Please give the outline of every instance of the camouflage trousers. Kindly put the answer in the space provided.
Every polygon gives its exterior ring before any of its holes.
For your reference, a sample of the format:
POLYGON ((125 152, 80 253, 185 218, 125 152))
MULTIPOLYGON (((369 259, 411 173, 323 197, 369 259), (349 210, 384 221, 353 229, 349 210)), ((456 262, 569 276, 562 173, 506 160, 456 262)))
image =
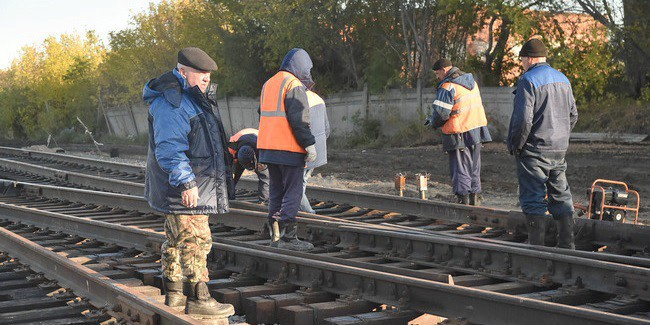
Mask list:
POLYGON ((182 281, 185 276, 189 282, 205 282, 209 281, 208 271, 206 266, 207 260, 207 256, 212 246, 212 240, 207 215, 171 215, 165 215, 165 220, 164 227, 166 239, 162 246, 162 254, 161 259, 163 275, 166 279, 175 282, 182 281))

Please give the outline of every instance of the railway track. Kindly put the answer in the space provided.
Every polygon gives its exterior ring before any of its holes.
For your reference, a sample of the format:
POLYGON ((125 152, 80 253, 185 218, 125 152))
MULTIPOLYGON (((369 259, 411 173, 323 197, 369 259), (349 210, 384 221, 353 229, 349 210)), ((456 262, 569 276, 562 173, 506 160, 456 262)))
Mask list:
MULTIPOLYGON (((464 235, 470 237, 522 243, 526 240, 525 217, 521 212, 481 207, 473 207, 441 202, 429 201, 356 191, 332 189, 310 186, 307 191, 317 214, 351 221, 375 224, 389 223, 406 231, 420 231, 464 235)), ((144 167, 73 156, 0 147, 0 176, 21 181, 67 185, 135 195, 143 193, 144 167)), ((609 253, 646 257, 650 256, 650 238, 647 226, 607 222, 585 219, 576 219, 576 247, 585 251, 603 251, 609 253)), ((239 185, 238 200, 231 204, 238 208, 265 211, 264 206, 245 203, 256 198, 257 182, 242 178, 239 185)), ((550 245, 554 245, 552 233, 556 230, 551 227, 547 236, 550 245)))
MULTIPOLYGON (((266 217, 264 213, 235 209, 231 214, 211 218, 215 244, 208 263, 215 280, 209 285, 219 300, 235 304, 238 315, 245 314, 250 323, 315 324, 355 324, 373 318, 380 324, 402 324, 422 313, 464 318, 475 323, 547 324, 551 323, 592 324, 644 324, 650 322, 648 283, 650 272, 647 259, 613 255, 619 262, 601 260, 605 254, 578 252, 589 256, 574 256, 530 250, 504 243, 483 243, 461 238, 397 231, 391 227, 315 217, 299 217, 306 234, 318 247, 314 252, 299 253, 268 247, 268 233, 259 230, 266 217), (390 306, 387 310, 377 309, 381 305, 390 306)), ((40 227, 52 232, 61 232, 103 243, 117 252, 127 247, 156 255, 164 238, 162 232, 162 216, 149 209, 143 197, 49 186, 6 182, 0 204, 0 217, 32 227, 40 227)), ((160 286, 158 269, 149 266, 149 284, 160 286)))
POLYGON ((134 250, 100 243, 75 235, 70 235, 5 220, 0 220, 0 276, 0 324, 192 324, 197 322, 186 315, 163 304, 164 298, 159 289, 142 283, 142 274, 129 274, 119 271, 119 267, 127 263, 149 263, 154 261, 150 256, 134 250), (103 262, 109 259, 114 262, 111 266, 103 262))
POLYGON ((4 252, 0 252, 0 291, 4 299, 0 304, 0 324, 13 323, 38 322, 46 319, 54 324, 116 324, 116 319, 89 304, 88 301, 78 296, 71 290, 61 287, 56 281, 52 281, 45 277, 43 273, 33 271, 26 265, 4 252), (45 313, 48 317, 42 317, 45 313))
MULTIPOLYGON (((308 196, 322 200, 313 202, 320 217, 335 222, 347 223, 348 229, 363 228, 366 232, 353 232, 339 227, 336 232, 313 223, 314 215, 301 214, 309 232, 300 234, 316 242, 327 243, 322 253, 351 260, 372 261, 373 265, 348 263, 360 268, 376 268, 390 274, 463 285, 472 277, 473 281, 488 281, 487 288, 506 293, 518 292, 522 287, 530 286, 525 294, 543 300, 571 301, 567 290, 588 290, 590 298, 579 303, 599 296, 604 310, 617 304, 641 314, 634 316, 644 321, 643 310, 646 306, 647 276, 635 274, 629 278, 621 277, 619 273, 593 273, 586 287, 584 282, 594 270, 594 265, 582 265, 583 269, 574 277, 576 265, 566 266, 557 261, 529 262, 518 254, 504 253, 504 249, 527 249, 527 245, 520 244, 525 238, 525 227, 521 213, 495 209, 467 207, 444 203, 401 198, 385 195, 310 187, 308 196), (377 233, 388 231, 386 227, 393 231, 398 228, 401 233, 382 237, 377 233), (543 296, 543 289, 561 290, 561 294, 543 296), (603 288, 597 279, 611 279, 609 287, 603 288), (499 246, 488 254, 485 245, 499 246), (465 240, 450 245, 446 240, 465 240), (433 235, 440 241, 424 240, 433 235), (471 250, 466 244, 477 244, 471 250), (522 270, 522 264, 529 267, 522 270), (334 202, 354 202, 349 204, 334 202)), ((144 171, 142 167, 62 155, 27 151, 18 149, 0 148, 0 174, 9 175, 14 179, 141 195, 144 171)), ((550 255, 569 254, 570 258, 582 258, 605 263, 615 263, 648 269, 648 259, 623 256, 648 257, 649 240, 646 227, 611 223, 599 223, 592 220, 579 219, 578 246, 585 251, 602 250, 622 255, 575 252, 539 247, 541 251, 550 255)), ((269 241, 261 235, 264 213, 254 217, 238 215, 234 224, 211 219, 212 224, 229 227, 222 237, 234 231, 242 236, 254 237, 259 242, 269 241)), ((256 182, 242 180, 234 206, 242 209, 264 211, 266 207, 246 202, 256 198, 256 182)), ((26 185, 21 185, 26 192, 51 193, 50 197, 67 198, 70 203, 83 196, 85 204, 94 200, 79 194, 65 194, 63 189, 25 189, 26 185)), ((140 211, 146 211, 147 205, 126 201, 119 204, 125 216, 133 217, 133 212, 127 212, 137 206, 140 211)), ((146 220, 130 220, 131 225, 147 227, 155 213, 148 212, 146 220)), ((254 320, 256 312, 249 310, 246 314, 254 320)), ((95 206, 105 206, 100 199, 95 206)), ((339 264, 343 261, 328 261, 339 264)))

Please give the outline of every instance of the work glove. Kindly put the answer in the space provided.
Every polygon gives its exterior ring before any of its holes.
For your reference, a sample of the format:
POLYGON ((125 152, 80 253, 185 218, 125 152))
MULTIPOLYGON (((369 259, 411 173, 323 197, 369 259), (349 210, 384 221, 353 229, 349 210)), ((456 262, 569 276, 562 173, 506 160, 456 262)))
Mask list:
POLYGON ((305 159, 306 162, 314 162, 317 158, 317 153, 314 145, 309 145, 311 146, 308 146, 304 149, 307 151, 307 155, 305 159))
POLYGON ((433 129, 437 129, 438 128, 434 125, 432 117, 428 117, 430 118, 427 118, 423 124, 423 125, 433 129))

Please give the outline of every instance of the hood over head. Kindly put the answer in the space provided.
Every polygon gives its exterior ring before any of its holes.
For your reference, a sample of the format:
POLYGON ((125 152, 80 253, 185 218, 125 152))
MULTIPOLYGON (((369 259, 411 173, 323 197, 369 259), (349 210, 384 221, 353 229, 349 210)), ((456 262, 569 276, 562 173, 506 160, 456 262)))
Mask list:
POLYGON ((298 48, 294 48, 288 52, 283 61, 280 69, 291 73, 297 78, 309 89, 313 88, 314 82, 312 79, 310 70, 313 66, 313 64, 308 53, 304 49, 298 48))
POLYGON ((155 79, 151 79, 144 87, 143 92, 143 100, 150 105, 157 97, 162 96, 175 107, 179 107, 182 99, 182 90, 188 87, 187 81, 180 74, 177 69, 172 70, 155 79))
POLYGON ((458 67, 453 67, 447 74, 443 80, 438 84, 441 85, 447 82, 451 82, 462 86, 471 91, 475 86, 475 79, 471 73, 466 73, 457 68, 458 67))

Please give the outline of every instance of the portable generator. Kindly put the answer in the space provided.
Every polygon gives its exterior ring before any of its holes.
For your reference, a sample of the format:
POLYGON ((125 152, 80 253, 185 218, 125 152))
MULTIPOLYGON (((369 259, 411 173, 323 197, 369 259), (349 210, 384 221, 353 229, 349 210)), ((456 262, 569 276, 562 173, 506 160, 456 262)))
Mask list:
POLYGON ((625 223, 628 216, 628 211, 634 212, 634 224, 637 224, 640 202, 639 192, 629 189, 626 183, 622 182, 601 179, 597 179, 587 191, 589 198, 589 206, 587 207, 576 203, 575 207, 580 210, 579 215, 581 216, 587 213, 587 218, 625 223), (629 207, 630 201, 637 204, 635 207, 629 207))

